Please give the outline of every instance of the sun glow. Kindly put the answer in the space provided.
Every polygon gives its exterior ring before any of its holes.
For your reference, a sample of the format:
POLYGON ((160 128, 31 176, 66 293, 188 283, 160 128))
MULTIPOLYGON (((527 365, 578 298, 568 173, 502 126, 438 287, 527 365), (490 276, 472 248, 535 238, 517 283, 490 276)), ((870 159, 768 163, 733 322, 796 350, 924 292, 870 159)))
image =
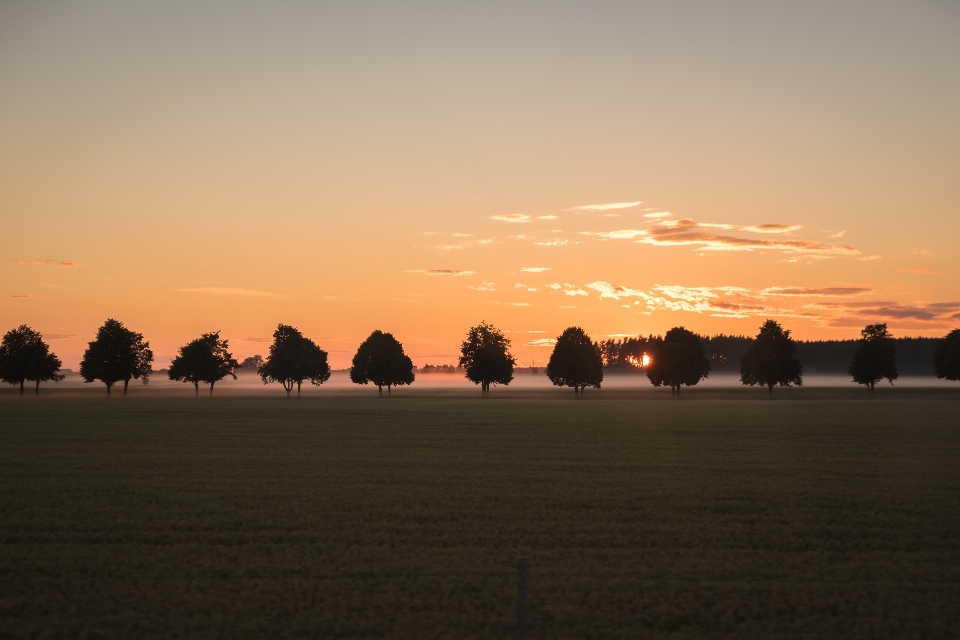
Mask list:
POLYGON ((649 365, 651 361, 651 357, 645 353, 639 358, 633 355, 628 355, 625 360, 634 367, 643 368, 649 365))

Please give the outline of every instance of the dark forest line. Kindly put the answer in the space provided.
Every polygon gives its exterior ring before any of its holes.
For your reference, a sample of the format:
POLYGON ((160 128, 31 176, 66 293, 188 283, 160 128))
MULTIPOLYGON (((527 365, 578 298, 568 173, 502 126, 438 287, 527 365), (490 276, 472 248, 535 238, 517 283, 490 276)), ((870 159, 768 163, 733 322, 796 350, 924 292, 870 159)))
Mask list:
MULTIPOLYGON (((811 341, 796 341, 796 355, 804 367, 804 374, 841 374, 846 375, 858 343, 856 339, 843 340, 811 341)), ((897 365, 901 376, 934 376, 933 353, 941 338, 905 337, 895 338, 897 365)), ((740 361, 754 337, 722 335, 701 338, 709 358, 712 372, 740 374, 740 361)), ((658 335, 645 338, 629 339, 622 341, 607 341, 601 344, 607 371, 637 372, 636 368, 625 360, 628 352, 640 355, 644 352, 652 355, 660 341, 658 335), (618 352, 622 343, 623 357, 618 352)))

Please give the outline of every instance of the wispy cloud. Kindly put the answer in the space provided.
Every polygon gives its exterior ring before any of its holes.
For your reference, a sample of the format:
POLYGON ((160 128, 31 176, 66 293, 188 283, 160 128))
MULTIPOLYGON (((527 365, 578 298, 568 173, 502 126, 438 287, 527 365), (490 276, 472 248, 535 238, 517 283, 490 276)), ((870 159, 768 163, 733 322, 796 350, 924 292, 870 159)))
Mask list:
POLYGON ((881 259, 881 255, 872 255, 868 256, 864 256, 857 258, 857 260, 864 261, 873 261, 881 259))
POLYGON ((771 287, 758 292, 764 296, 818 296, 823 297, 846 296, 852 296, 857 295, 871 291, 872 289, 864 287, 823 287, 819 288, 811 287, 771 287))
POLYGON ((10 296, 13 298, 34 299, 40 298, 42 297, 36 294, 23 294, 21 295, 14 295, 10 296))
POLYGON ((557 341, 555 338, 539 338, 528 341, 524 346, 545 347, 551 347, 555 345, 557 341))
POLYGON ((856 256, 861 253, 855 247, 815 241, 780 239, 759 239, 716 233, 714 229, 726 231, 740 231, 758 234, 783 234, 798 229, 799 225, 771 224, 748 226, 708 223, 699 223, 690 219, 658 221, 648 229, 625 229, 606 232, 581 232, 588 235, 610 239, 630 239, 640 243, 658 246, 695 246, 704 251, 747 251, 773 250, 793 254, 816 255, 824 257, 856 256))
POLYGON ((603 204, 593 204, 571 207, 565 211, 602 211, 622 209, 635 207, 643 203, 641 201, 634 202, 623 202, 603 204))
POLYGON ((521 283, 515 283, 514 288, 527 291, 528 292, 535 292, 538 290, 536 287, 532 287, 521 283))
POLYGON ((465 233, 451 233, 452 237, 464 238, 469 237, 471 237, 475 234, 465 233))
POLYGON ((77 334, 68 334, 48 333, 44 333, 43 336, 44 339, 54 340, 58 340, 78 338, 80 336, 77 334))
POLYGON ((491 219, 501 221, 516 223, 524 223, 530 221, 531 217, 525 214, 501 214, 490 216, 491 219))
POLYGON ((538 273, 548 271, 552 268, 546 267, 525 267, 520 269, 521 272, 538 273))
POLYGON ((672 214, 669 212, 662 211, 660 212, 655 212, 643 214, 643 217, 648 218, 661 218, 670 217, 672 214))
POLYGON ((467 276, 475 274, 476 272, 468 270, 448 269, 415 269, 411 270, 406 270, 405 273, 418 273, 431 276, 467 276))
POLYGON ((561 292, 565 295, 570 296, 589 296, 588 292, 580 288, 576 285, 568 283, 552 283, 547 285, 548 288, 552 290, 561 292))
POLYGON ((206 294, 226 296, 253 297, 272 297, 277 294, 262 291, 243 288, 221 287, 200 287, 198 288, 181 288, 176 291, 206 294))
POLYGON ((467 285, 468 288, 477 291, 496 291, 496 282, 485 281, 478 285, 467 285))
POLYGON ((50 265, 62 268, 72 268, 85 267, 90 265, 79 263, 71 260, 49 259, 13 259, 12 262, 23 265, 50 265))
POLYGON ((553 238, 548 240, 542 241, 536 241, 535 244, 542 246, 564 246, 569 244, 569 240, 561 239, 557 238, 553 238))
POLYGON ((553 220, 558 218, 558 216, 554 215, 545 215, 541 216, 538 216, 538 219, 545 220, 553 220))

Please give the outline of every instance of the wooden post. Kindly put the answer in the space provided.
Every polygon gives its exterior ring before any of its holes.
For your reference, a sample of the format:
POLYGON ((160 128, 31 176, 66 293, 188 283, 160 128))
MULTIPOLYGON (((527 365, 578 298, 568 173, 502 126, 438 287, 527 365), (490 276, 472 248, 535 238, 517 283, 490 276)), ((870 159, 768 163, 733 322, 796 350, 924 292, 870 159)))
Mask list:
POLYGON ((525 640, 526 636, 527 600, 528 558, 523 557, 518 560, 518 588, 516 620, 516 640, 525 640))

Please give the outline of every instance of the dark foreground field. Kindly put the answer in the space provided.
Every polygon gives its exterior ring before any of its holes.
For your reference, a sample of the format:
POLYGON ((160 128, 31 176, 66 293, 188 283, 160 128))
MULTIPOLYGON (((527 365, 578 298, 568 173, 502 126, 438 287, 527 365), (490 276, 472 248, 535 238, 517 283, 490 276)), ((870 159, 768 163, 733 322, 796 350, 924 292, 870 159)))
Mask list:
POLYGON ((889 390, 869 402, 862 390, 796 390, 769 401, 758 390, 693 391, 676 403, 667 393, 603 391, 577 403, 570 394, 498 394, 486 402, 473 397, 375 397, 183 399, 2 398, 0 408, 0 638, 513 637, 517 557, 530 556, 529 638, 788 637, 936 638, 960 636, 960 392, 952 390, 889 390))

